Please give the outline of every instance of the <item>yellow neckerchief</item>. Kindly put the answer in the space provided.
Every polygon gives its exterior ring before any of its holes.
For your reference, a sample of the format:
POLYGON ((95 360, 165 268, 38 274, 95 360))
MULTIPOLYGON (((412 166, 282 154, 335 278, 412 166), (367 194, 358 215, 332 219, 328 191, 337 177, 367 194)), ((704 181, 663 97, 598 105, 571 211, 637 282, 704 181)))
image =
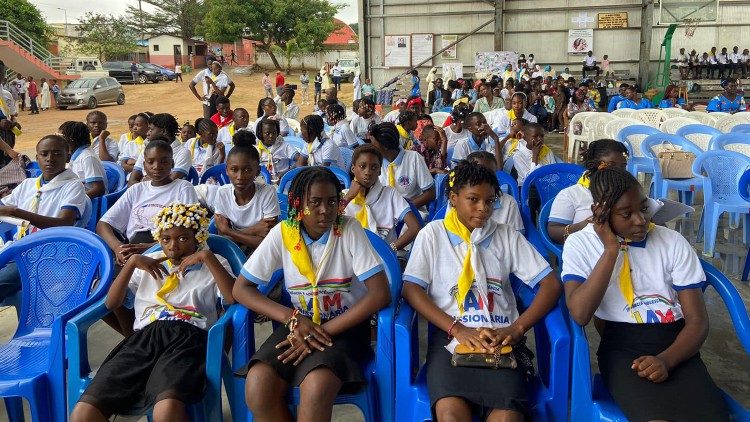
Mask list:
MULTIPOLYGON (((191 150, 191 158, 195 159, 195 153, 196 145, 197 145, 200 138, 196 137, 192 145, 191 150)), ((201 147, 205 149, 210 145, 207 143, 202 143, 201 146, 201 147)))
POLYGON ((132 132, 127 132, 126 135, 126 139, 127 141, 131 141, 133 140, 133 136, 132 132))
MULTIPOLYGON (((632 280, 629 253, 629 245, 630 240, 624 239, 620 244, 620 251, 623 252, 623 259, 622 264, 618 278, 618 285, 632 315, 632 308, 635 296, 635 294, 632 280)), ((655 226, 655 223, 649 223, 647 233, 651 231, 655 226)))
POLYGON ((396 164, 394 160, 388 164, 387 169, 388 186, 393 187, 395 187, 395 168, 396 164))
POLYGON ((513 121, 517 119, 515 112, 513 109, 510 109, 508 112, 509 121, 512 123, 513 121))
POLYGON ((260 157, 262 162, 263 153, 265 152, 268 156, 268 161, 266 167, 270 174, 273 175, 275 174, 273 160, 273 156, 269 148, 265 146, 262 141, 259 140, 256 144, 259 151, 260 157))
POLYGON ((233 137, 235 133, 235 125, 234 121, 228 125, 228 130, 230 134, 230 137, 234 138, 233 137))
POLYGON ((590 188, 590 180, 588 176, 588 172, 584 172, 577 182, 578 185, 580 185, 585 188, 588 189, 590 188))
MULTIPOLYGON (((1 93, 0 94, 0 111, 5 115, 7 120, 12 121, 12 116, 10 115, 10 111, 1 93)), ((11 130, 16 136, 20 136, 22 133, 21 129, 17 128, 19 127, 15 125, 11 128, 11 130)))
POLYGON ((467 245, 467 252, 464 258, 462 268, 457 283, 458 290, 457 295, 458 308, 461 315, 465 312, 463 306, 465 298, 473 283, 475 275, 474 270, 471 264, 472 245, 471 240, 471 233, 468 229, 459 219, 455 208, 452 208, 447 211, 444 219, 444 223, 446 230, 462 239, 467 245))
POLYGON ((411 150, 413 145, 413 138, 411 134, 401 125, 399 124, 400 125, 396 125, 398 131, 401 138, 406 140, 404 143, 403 148, 409 150, 411 150))
POLYGON ((145 147, 144 143, 145 143, 144 139, 140 136, 139 136, 134 139, 133 140, 133 141, 137 146, 139 153, 143 151, 145 147))
POLYGON ((308 166, 313 166, 315 165, 315 161, 313 153, 314 150, 319 150, 322 146, 323 141, 317 138, 311 143, 307 143, 308 161, 308 166), (318 144, 316 148, 314 148, 316 140, 318 144))
POLYGON ((364 229, 369 229, 368 214, 366 203, 366 196, 365 189, 361 188, 357 195, 353 198, 352 202, 356 205, 361 207, 359 211, 355 215, 356 219, 364 229))
MULTIPOLYGON (((520 144, 519 139, 514 138, 514 141, 512 141, 511 146, 507 154, 508 158, 509 157, 515 153, 518 148, 519 142, 520 144)), ((544 145, 541 150, 539 156, 539 161, 543 161, 547 156, 547 155, 552 153, 552 151, 545 145, 544 145)))
MULTIPOLYGON (((166 301, 165 296, 175 290, 179 285, 180 281, 179 276, 177 271, 171 273, 165 278, 164 283, 160 289, 155 294, 157 302, 165 306, 168 310, 172 311, 176 308, 166 301)), ((174 267, 170 259, 165 261, 168 270, 170 270, 174 267)))
MULTIPOLYGON (((41 175, 36 179, 35 186, 36 192, 34 196, 30 202, 28 211, 35 214, 38 213, 39 204, 40 204, 42 181, 42 177, 41 175)), ((17 235, 17 239, 23 238, 28 232, 30 224, 28 221, 24 221, 21 226, 19 230, 17 235)))
MULTIPOLYGON (((294 227, 284 221, 281 226, 281 233, 284 246, 290 255, 292 262, 298 270, 302 276, 306 278, 312 287, 312 306, 313 314, 312 321, 316 324, 321 324, 321 320, 320 307, 318 295, 318 278, 311 259, 310 253, 306 246, 301 233, 302 227, 294 227)), ((327 254, 324 252, 319 269, 326 258, 327 254)), ((329 238, 328 243, 334 240, 329 238)))

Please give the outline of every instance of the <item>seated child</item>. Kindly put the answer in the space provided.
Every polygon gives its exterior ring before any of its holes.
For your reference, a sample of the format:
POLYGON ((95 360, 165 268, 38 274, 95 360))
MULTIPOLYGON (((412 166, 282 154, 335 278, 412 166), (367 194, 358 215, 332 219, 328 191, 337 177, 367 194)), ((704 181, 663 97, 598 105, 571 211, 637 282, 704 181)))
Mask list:
POLYGON ((523 127, 530 122, 522 118, 516 118, 511 123, 510 130, 497 144, 495 150, 496 164, 497 162, 498 167, 504 167, 504 163, 508 160, 512 160, 513 154, 518 150, 519 140, 523 139, 523 127))
POLYGON ((295 91, 289 87, 283 87, 281 94, 275 97, 274 101, 281 117, 288 119, 297 119, 300 111, 299 105, 294 102, 295 91))
POLYGON ((464 125, 464 121, 470 112, 467 106, 462 103, 460 106, 453 109, 450 117, 451 123, 443 126, 449 129, 445 131, 448 142, 447 148, 454 148, 459 141, 469 138, 469 132, 464 125))
POLYGON ((412 147, 412 150, 418 152, 423 158, 431 174, 447 173, 447 145, 448 141, 445 132, 442 128, 430 125, 423 128, 419 144, 412 147))
POLYGON ((187 122, 180 128, 179 137, 180 141, 184 144, 191 139, 196 137, 196 130, 195 126, 187 122))
MULTIPOLYGON (((192 165, 192 159, 189 151, 185 148, 177 137, 177 133, 179 129, 177 121, 171 114, 165 113, 161 113, 153 116, 149 121, 149 127, 147 137, 149 141, 163 136, 167 139, 172 140, 171 144, 174 167, 171 171, 171 179, 185 179, 187 176, 192 165)), ((134 166, 128 181, 128 185, 131 186, 141 181, 143 177, 144 153, 141 152, 134 166)))
POLYGON ((232 112, 229 98, 223 96, 219 96, 216 100, 216 106, 217 112, 209 119, 216 124, 218 129, 224 128, 232 123, 233 119, 233 112, 232 112))
POLYGON ((108 135, 111 133, 107 131, 107 115, 97 109, 88 113, 86 119, 86 125, 88 126, 91 136, 91 149, 98 158, 102 161, 107 161, 114 162, 118 161, 119 153, 118 143, 108 135), (105 145, 105 148, 100 148, 100 145, 105 145))
POLYGON ((411 150, 413 145, 417 143, 414 138, 413 132, 417 127, 417 114, 409 110, 406 110, 399 114, 397 128, 399 135, 399 145, 406 150, 411 150))
POLYGON ((120 149, 121 153, 119 158, 121 166, 122 166, 126 173, 131 173, 139 156, 142 152, 145 145, 145 141, 149 130, 149 123, 151 116, 145 113, 138 113, 135 117, 129 133, 131 139, 120 149))
POLYGON ((333 131, 331 136, 331 140, 333 144, 341 148, 348 148, 352 149, 358 146, 359 142, 346 119, 346 113, 343 107, 338 104, 332 104, 327 107, 327 116, 329 125, 333 126, 333 131))
POLYGON ((133 128, 137 115, 131 115, 128 119, 128 131, 122 134, 119 139, 117 144, 118 148, 118 153, 117 162, 120 162, 125 152, 126 146, 129 142, 133 140, 133 128))
POLYGON ((225 162, 225 146, 217 141, 218 128, 214 122, 208 119, 202 118, 198 118, 195 123, 197 133, 196 137, 188 141, 184 146, 190 153, 193 169, 194 167, 200 176, 209 168, 215 165, 225 162))
POLYGON ((249 115, 246 109, 237 107, 233 112, 233 121, 228 125, 219 129, 217 137, 217 141, 224 145, 227 152, 234 146, 232 140, 235 133, 244 130, 248 130, 249 119, 249 115))
POLYGON ((625 99, 619 102, 616 109, 643 109, 654 108, 653 104, 647 98, 640 96, 635 86, 629 86, 625 92, 625 99))
POLYGON ((609 167, 626 168, 628 156, 627 150, 624 144, 610 139, 602 139, 591 142, 583 155, 584 166, 586 171, 577 184, 561 190, 554 198, 547 226, 548 233, 555 242, 563 244, 568 236, 585 228, 589 223, 589 218, 591 217, 593 200, 589 188, 591 176, 602 168, 609 167))
POLYGON ((301 135, 306 144, 306 148, 301 151, 297 159, 297 166, 335 166, 344 169, 344 162, 339 147, 332 141, 323 135, 324 123, 321 117, 314 115, 308 115, 300 121, 301 135))
MULTIPOLYGON (((255 136, 260 140, 256 144, 260 157, 260 164, 266 168, 271 175, 271 179, 278 180, 291 168, 293 163, 297 160, 300 154, 293 146, 285 141, 279 134, 280 121, 267 118, 263 118, 259 123, 257 128, 261 131, 255 136)), ((234 137, 239 137, 242 132, 238 132, 234 137)))
POLYGON ((208 224, 207 211, 197 204, 174 203, 158 211, 153 236, 163 248, 159 252, 131 256, 110 287, 105 303, 108 309, 114 310, 122 306, 128 293, 134 296, 134 307, 137 317, 133 326, 135 333, 125 338, 107 357, 72 411, 71 421, 105 421, 114 414, 142 413, 153 407, 153 420, 189 420, 186 406, 202 399, 205 387, 205 366, 208 331, 218 318, 217 304, 220 299, 226 304, 233 304, 232 288, 234 280, 230 265, 226 259, 211 252, 206 245, 208 224))
POLYGON ((277 114, 277 107, 273 98, 267 97, 260 100, 259 103, 257 113, 257 119, 255 125, 254 132, 259 139, 258 135, 260 128, 260 122, 264 119, 275 120, 279 122, 279 134, 282 136, 287 136, 290 131, 287 120, 283 117, 277 114))
POLYGON ((356 219, 363 227, 377 234, 390 245, 394 251, 400 251, 413 242, 421 227, 417 219, 406 200, 393 188, 382 185, 378 179, 381 173, 383 157, 379 150, 371 145, 363 145, 356 148, 353 155, 351 172, 353 176, 351 187, 345 195, 344 200, 347 204, 344 213, 348 216, 356 219), (400 236, 398 238, 395 230, 396 224, 405 223, 400 236))
POLYGON ((253 146, 235 146, 230 151, 227 159, 226 172, 232 184, 219 187, 213 200, 215 224, 219 234, 228 238, 240 246, 248 255, 255 250, 271 229, 277 223, 280 213, 279 202, 274 185, 256 182, 259 172, 259 155, 257 149, 253 146))
POLYGON ((427 205, 435 199, 435 191, 434 180, 421 155, 414 151, 403 149, 399 144, 399 132, 393 123, 382 123, 373 127, 370 132, 371 144, 379 150, 384 157, 379 179, 381 184, 395 188, 402 196, 418 208, 424 219, 427 214, 427 205))
POLYGON ((494 420, 523 420, 523 415, 529 411, 528 372, 533 371, 530 352, 525 345, 525 333, 541 320, 555 305, 561 293, 560 284, 546 261, 516 229, 495 222, 491 217, 494 203, 500 191, 496 175, 486 168, 463 160, 449 175, 449 199, 452 206, 443 219, 431 222, 418 234, 405 270, 402 295, 411 306, 434 326, 448 335, 430 335, 426 359, 427 385, 431 406, 438 420, 472 420, 472 416, 494 420), (486 353, 494 353, 510 345, 519 367, 493 369, 451 365, 451 356, 458 344, 486 353), (511 273, 531 288, 539 287, 531 306, 520 316, 509 277, 511 273))
MULTIPOLYGON (((15 217, 26 221, 17 229, 16 239, 45 228, 61 226, 84 226, 88 221, 84 221, 86 208, 90 203, 83 185, 76 174, 65 168, 70 157, 68 143, 61 135, 47 135, 36 144, 36 160, 40 166, 42 173, 40 177, 24 179, 11 193, 0 200, 0 216, 15 217)), ((0 270, 0 302, 20 289, 21 281, 16 264, 13 261, 0 270)))
POLYGON ((464 159, 473 152, 478 151, 486 151, 494 154, 496 145, 500 142, 498 136, 487 123, 483 114, 478 112, 472 112, 465 119, 464 124, 470 133, 468 138, 457 143, 454 149, 451 160, 453 165, 464 159))
POLYGON ((245 264, 232 292, 239 302, 253 311, 282 323, 261 346, 247 365, 246 402, 256 419, 270 421, 293 420, 286 403, 288 386, 300 386, 299 420, 323 421, 330 420, 334 400, 342 386, 358 389, 365 381, 360 368, 372 356, 370 318, 380 309, 388 305, 390 298, 388 279, 383 271, 383 263, 371 247, 363 229, 357 221, 343 215, 341 184, 332 172, 318 166, 303 169, 293 180, 289 192, 289 219, 275 226, 245 264), (285 289, 291 296, 292 309, 280 304, 259 293, 257 286, 268 284, 274 272, 283 269, 285 289))
POLYGON ((529 123, 523 127, 523 138, 518 140, 516 150, 512 152, 513 163, 518 175, 517 180, 519 186, 522 186, 527 176, 534 170, 544 165, 555 163, 554 153, 544 144, 544 129, 539 123, 529 123))
POLYGON ((106 184, 106 174, 101 162, 90 148, 90 133, 88 127, 83 122, 67 121, 62 124, 58 130, 68 143, 69 151, 71 154, 69 168, 85 185, 86 193, 89 198, 93 198, 101 196, 107 193, 106 184))
POLYGON ((314 109, 313 114, 316 115, 320 116, 324 118, 326 117, 326 111, 328 104, 327 100, 324 98, 320 98, 316 104, 314 109))
POLYGON ((693 246, 679 233, 663 226, 655 226, 646 215, 648 198, 642 193, 640 184, 630 173, 618 167, 606 167, 590 175, 590 188, 594 205, 592 223, 568 237, 564 245, 562 277, 564 283, 567 307, 574 322, 585 326, 593 318, 602 338, 597 353, 600 373, 607 389, 628 420, 697 420, 730 421, 727 405, 702 360, 699 351, 708 334, 709 324, 702 291, 706 278, 693 246))
POLYGON ((381 123, 381 118, 375 112, 375 104, 371 98, 363 98, 359 100, 359 104, 355 114, 352 118, 350 124, 350 128, 356 137, 363 140, 366 139, 370 126, 372 125, 381 123))

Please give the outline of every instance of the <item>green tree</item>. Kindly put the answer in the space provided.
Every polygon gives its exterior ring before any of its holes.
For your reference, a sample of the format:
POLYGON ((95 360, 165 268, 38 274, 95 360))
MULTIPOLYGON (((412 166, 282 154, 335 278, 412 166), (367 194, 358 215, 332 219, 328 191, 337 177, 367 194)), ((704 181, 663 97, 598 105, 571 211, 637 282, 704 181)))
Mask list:
POLYGON ((240 38, 248 38, 259 42, 258 48, 269 55, 276 69, 282 69, 276 57, 277 52, 298 50, 300 55, 322 50, 324 41, 336 27, 333 18, 340 7, 324 0, 207 0, 207 11, 201 28, 207 40, 221 42, 233 42, 240 38), (297 45, 288 48, 288 42, 297 45))
POLYGON ((140 11, 138 7, 128 5, 127 14, 127 21, 130 26, 135 29, 137 34, 144 34, 149 36, 170 35, 187 40, 196 36, 196 30, 203 16, 205 10, 203 1, 199 0, 138 0, 155 8, 155 12, 140 11))
POLYGON ((79 19, 79 23, 76 28, 80 35, 76 49, 80 53, 96 55, 101 61, 109 58, 122 56, 135 51, 137 47, 136 39, 136 35, 126 22, 119 17, 88 12, 83 18, 79 19))
POLYGON ((46 48, 50 41, 52 32, 51 28, 47 25, 40 11, 32 4, 26 0, 0 0, 0 8, 3 12, 1 19, 8 21, 16 26, 35 41, 46 48))
POLYGON ((291 39, 285 44, 285 48, 283 48, 278 45, 272 45, 271 48, 274 54, 278 54, 283 56, 285 60, 287 73, 291 72, 291 64, 292 60, 296 57, 301 57, 304 53, 300 48, 295 39, 291 39))

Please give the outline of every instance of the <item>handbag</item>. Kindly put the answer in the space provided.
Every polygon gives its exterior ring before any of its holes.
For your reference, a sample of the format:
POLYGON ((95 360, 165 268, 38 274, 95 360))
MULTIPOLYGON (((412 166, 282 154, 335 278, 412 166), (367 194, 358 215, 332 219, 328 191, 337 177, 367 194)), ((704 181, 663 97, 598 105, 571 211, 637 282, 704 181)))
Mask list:
POLYGON ((513 369, 517 368, 518 364, 514 355, 512 346, 505 346, 497 348, 494 352, 479 352, 463 344, 458 344, 455 348, 451 360, 452 367, 468 367, 497 369, 504 368, 513 369))
POLYGON ((665 144, 664 149, 657 154, 659 164, 663 178, 668 179, 684 179, 693 178, 692 165, 696 158, 695 154, 691 152, 676 149, 673 144, 665 144))
POLYGON ((19 155, 18 157, 12 160, 0 169, 0 194, 10 191, 27 178, 26 167, 30 162, 29 156, 24 155, 19 155))

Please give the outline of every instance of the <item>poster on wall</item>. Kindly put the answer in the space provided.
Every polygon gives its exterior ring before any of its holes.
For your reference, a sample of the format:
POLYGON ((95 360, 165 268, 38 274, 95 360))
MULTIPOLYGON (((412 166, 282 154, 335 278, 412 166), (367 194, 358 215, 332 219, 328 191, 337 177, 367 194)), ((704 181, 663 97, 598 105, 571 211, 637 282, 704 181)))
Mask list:
POLYGON ((433 61, 431 58, 433 54, 434 34, 411 34, 411 66, 416 66, 425 60, 430 59, 429 61, 424 64, 424 66, 432 66, 433 61))
MULTIPOLYGON (((442 53, 441 54, 441 58, 446 59, 455 60, 457 57, 457 45, 453 45, 453 46, 449 48, 442 53)), ((458 39, 458 35, 441 35, 441 49, 442 49, 451 44, 456 42, 458 39)))
POLYGON ((385 45, 385 50, 384 65, 387 67, 410 67, 410 47, 411 39, 409 35, 391 35, 384 37, 385 45))
POLYGON ((507 65, 510 64, 515 71, 517 69, 518 53, 510 51, 497 51, 493 52, 477 52, 475 55, 475 73, 501 75, 507 65))
POLYGON ((587 29, 570 29, 568 32, 568 38, 567 49, 569 54, 586 54, 588 51, 593 49, 593 31, 592 27, 587 29))
POLYGON ((463 63, 442 63, 442 76, 444 80, 444 86, 447 86, 447 81, 452 80, 457 80, 464 77, 463 72, 463 63))

